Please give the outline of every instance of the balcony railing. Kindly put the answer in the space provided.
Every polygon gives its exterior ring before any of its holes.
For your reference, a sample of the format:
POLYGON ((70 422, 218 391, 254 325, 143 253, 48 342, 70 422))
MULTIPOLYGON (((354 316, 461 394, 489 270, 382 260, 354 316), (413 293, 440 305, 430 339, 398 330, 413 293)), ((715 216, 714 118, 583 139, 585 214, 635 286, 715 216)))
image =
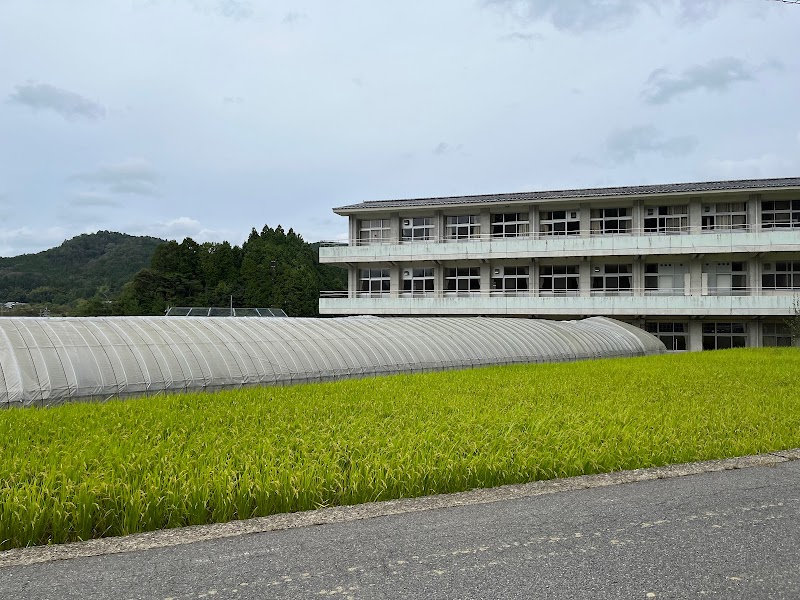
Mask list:
MULTIPOLYGON (((701 297, 706 296, 718 297, 739 296, 800 296, 800 288, 779 288, 725 287, 709 287, 687 294, 685 288, 681 287, 663 289, 637 288, 613 290, 589 290, 583 291, 574 289, 562 290, 539 289, 535 290, 490 290, 487 295, 491 297, 576 297, 584 295, 592 297, 617 297, 624 296, 631 297, 658 296, 662 297, 689 296, 701 297)), ((479 291, 467 291, 457 292, 451 291, 399 292, 393 296, 390 292, 359 292, 337 291, 320 291, 320 298, 435 298, 480 297, 484 294, 479 291)))
POLYGON ((345 246, 359 246, 400 244, 450 243, 500 241, 509 239, 538 240, 569 238, 604 237, 656 236, 671 235, 765 232, 789 229, 800 229, 800 222, 790 223, 772 223, 760 225, 740 225, 705 227, 695 226, 644 228, 637 228, 625 231, 611 230, 601 231, 586 229, 564 232, 527 231, 516 234, 502 234, 482 233, 473 235, 455 236, 428 236, 422 239, 394 239, 387 237, 382 238, 321 241, 320 246, 330 247, 345 246))

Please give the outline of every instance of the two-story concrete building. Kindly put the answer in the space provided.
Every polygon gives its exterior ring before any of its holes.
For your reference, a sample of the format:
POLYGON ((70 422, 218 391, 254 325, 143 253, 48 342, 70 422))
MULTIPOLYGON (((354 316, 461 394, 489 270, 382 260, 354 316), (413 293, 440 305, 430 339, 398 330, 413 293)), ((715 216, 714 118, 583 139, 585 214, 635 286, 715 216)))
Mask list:
POLYGON ((336 208, 333 212, 349 218, 349 242, 320 248, 320 260, 348 269, 348 292, 321 294, 320 313, 324 315, 498 315, 561 319, 603 315, 633 323, 658 336, 672 350, 694 350, 749 346, 788 345, 791 340, 785 324, 800 296, 800 178, 786 178, 550 191, 490 195, 372 201, 336 208))

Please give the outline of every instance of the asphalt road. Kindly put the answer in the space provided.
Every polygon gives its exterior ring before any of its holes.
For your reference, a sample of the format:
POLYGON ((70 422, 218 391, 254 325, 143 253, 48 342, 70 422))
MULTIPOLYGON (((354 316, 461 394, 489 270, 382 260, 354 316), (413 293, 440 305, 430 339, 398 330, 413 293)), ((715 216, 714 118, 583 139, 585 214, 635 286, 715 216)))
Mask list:
POLYGON ((0 567, 0 599, 118 598, 250 598, 408 598, 433 599, 530 598, 800 598, 800 459, 777 464, 599 487, 310 526, 120 553, 0 567))

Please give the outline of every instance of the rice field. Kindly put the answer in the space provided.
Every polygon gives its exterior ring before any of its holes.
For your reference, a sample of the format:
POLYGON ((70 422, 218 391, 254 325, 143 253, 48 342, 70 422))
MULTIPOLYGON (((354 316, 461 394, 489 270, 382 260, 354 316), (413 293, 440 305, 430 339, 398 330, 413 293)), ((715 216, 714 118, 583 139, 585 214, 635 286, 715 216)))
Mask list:
POLYGON ((559 364, 523 365, 355 380, 290 387, 258 388, 212 394, 190 394, 49 408, 0 411, 0 549, 71 541, 346 504, 455 491, 536 480, 766 452, 800 446, 800 353, 795 349, 750 349, 559 364))

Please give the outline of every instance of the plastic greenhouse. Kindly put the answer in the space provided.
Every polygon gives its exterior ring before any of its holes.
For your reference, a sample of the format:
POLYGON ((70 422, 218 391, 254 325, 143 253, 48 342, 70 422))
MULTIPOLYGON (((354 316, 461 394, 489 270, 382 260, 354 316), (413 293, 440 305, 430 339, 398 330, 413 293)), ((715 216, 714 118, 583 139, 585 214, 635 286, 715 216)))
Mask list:
POLYGON ((603 317, 574 321, 490 318, 391 318, 357 317, 332 319, 286 318, 150 317, 102 317, 94 318, 0 318, 0 407, 53 405, 68 401, 152 395, 168 392, 214 390, 259 385, 286 384, 395 373, 403 373, 517 363, 567 361, 590 358, 632 356, 660 353, 666 351, 659 339, 633 326, 603 317))

